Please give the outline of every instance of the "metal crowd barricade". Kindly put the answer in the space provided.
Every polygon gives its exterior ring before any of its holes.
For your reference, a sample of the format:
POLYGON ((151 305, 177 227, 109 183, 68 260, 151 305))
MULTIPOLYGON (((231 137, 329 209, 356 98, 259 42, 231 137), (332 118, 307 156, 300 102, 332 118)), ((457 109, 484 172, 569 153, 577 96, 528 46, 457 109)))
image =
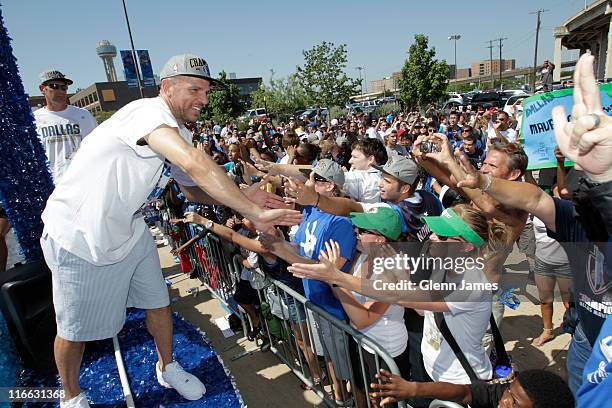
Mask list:
MULTIPOLYGON (((266 319, 262 315, 262 332, 259 336, 266 336, 269 343, 269 350, 330 407, 345 406, 356 406, 359 391, 355 385, 357 376, 361 379, 365 396, 365 402, 368 408, 373 406, 368 395, 372 390, 369 385, 377 379, 368 377, 364 363, 364 353, 373 353, 377 373, 382 367, 397 375, 402 375, 393 358, 376 342, 309 301, 302 295, 281 282, 268 277, 270 285, 258 291, 260 302, 269 304, 269 313, 266 319), (335 387, 332 380, 332 374, 328 368, 332 357, 330 353, 334 353, 336 361, 343 361, 348 364, 349 374, 348 380, 337 382, 341 386, 335 387), (331 351, 323 346, 325 334, 321 331, 323 324, 333 327, 336 334, 340 333, 346 340, 340 348, 334 343, 331 351), (305 311, 302 315, 298 311, 292 318, 289 311, 290 304, 305 311), (311 364, 317 364, 320 381, 315 381, 311 364), (358 364, 351 364, 351 353, 358 360, 358 364), (335 395, 339 395, 343 404, 338 404, 335 395), (295 322, 295 315, 304 322, 295 322), (278 324, 282 327, 279 335, 278 324), (347 386, 350 382, 350 392, 347 386)), ((213 233, 208 233, 201 241, 190 246, 188 250, 192 266, 201 282, 226 309, 235 313, 241 318, 245 335, 247 314, 234 302, 232 297, 240 276, 241 267, 238 256, 230 257, 224 248, 223 241, 213 233)), ((234 359, 250 354, 257 349, 250 349, 233 358, 234 359)), ((186 228, 187 240, 194 236, 194 231, 190 228, 186 228)), ((401 401, 396 404, 402 408, 411 408, 407 403, 401 401)), ((245 340, 244 336, 236 344, 245 340)))
MULTIPOLYGON (((230 258, 220 238, 214 234, 209 232, 200 240, 190 245, 187 249, 192 268, 200 281, 213 297, 217 299, 228 313, 232 313, 239 317, 244 335, 233 344, 222 350, 224 352, 247 340, 246 336, 247 330, 247 314, 233 299, 233 295, 240 276, 241 268, 240 263, 230 262, 230 258)), ((199 231, 189 225, 185 230, 186 239, 188 240, 194 237, 199 231)), ((253 348, 234 357, 236 359, 253 352, 257 348, 253 348)))
MULTIPOLYGON (((365 370, 363 354, 369 352, 363 348, 367 347, 374 354, 376 373, 381 369, 383 361, 390 373, 401 375, 399 369, 391 356, 379 345, 373 340, 309 301, 302 295, 277 280, 270 279, 271 284, 266 291, 259 291, 260 301, 279 302, 278 307, 271 307, 273 313, 280 321, 284 328, 284 332, 289 334, 288 338, 275 338, 271 333, 268 319, 262 319, 265 323, 265 332, 271 344, 270 350, 285 364, 289 367, 298 378, 308 386, 330 407, 338 407, 334 396, 335 392, 341 396, 340 400, 345 402, 342 406, 356 406, 357 395, 356 378, 360 376, 365 394, 365 401, 368 408, 373 407, 368 394, 372 390, 368 385, 377 379, 369 377, 365 370), (336 360, 340 359, 347 362, 350 372, 350 392, 344 384, 334 391, 333 381, 329 381, 329 387, 324 386, 322 382, 314 381, 312 369, 307 362, 306 347, 313 351, 315 356, 315 364, 319 364, 320 357, 316 354, 323 354, 324 366, 316 369, 325 374, 319 378, 332 378, 328 368, 330 357, 321 345, 316 344, 316 340, 323 341, 322 323, 331 325, 347 339, 339 350, 335 343, 331 352, 337 356, 336 360), (292 324, 288 305, 292 302, 305 308, 305 324, 292 324), (351 352, 348 347, 351 341, 355 347, 354 353, 359 362, 355 368, 351 362, 351 352), (302 338, 303 346, 299 345, 297 337, 302 338)), ((404 402, 400 401, 398 407, 411 407, 404 402)))

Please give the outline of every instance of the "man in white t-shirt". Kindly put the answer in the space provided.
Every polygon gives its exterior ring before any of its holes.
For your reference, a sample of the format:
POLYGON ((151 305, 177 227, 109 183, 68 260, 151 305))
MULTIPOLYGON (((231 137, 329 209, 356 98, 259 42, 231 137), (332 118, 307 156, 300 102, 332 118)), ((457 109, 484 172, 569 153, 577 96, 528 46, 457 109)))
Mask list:
POLYGON ((345 173, 345 182, 343 188, 346 194, 357 201, 365 203, 376 203, 380 202, 380 190, 379 186, 381 177, 380 172, 373 166, 382 166, 387 162, 388 156, 382 142, 377 139, 366 138, 355 143, 352 147, 351 158, 349 161, 351 167, 349 171, 345 173))
POLYGON ((39 88, 45 98, 46 106, 33 112, 39 137, 45 149, 54 181, 56 185, 70 163, 72 157, 76 152, 82 141, 97 125, 96 121, 88 110, 67 104, 67 94, 68 86, 74 83, 58 70, 49 70, 40 74, 41 83, 39 88))
MULTIPOLYGON (((516 142, 517 138, 517 130, 510 128, 509 115, 504 111, 498 111, 496 120, 489 120, 487 131, 488 139, 501 139, 506 141, 512 143, 516 142)), ((486 118, 489 116, 488 114, 483 116, 486 118)))
POLYGON ((382 141, 385 142, 385 138, 387 131, 390 127, 389 123, 383 118, 380 118, 379 121, 377 129, 377 138, 382 141))
POLYGON ((366 131, 367 138, 378 139, 384 143, 384 137, 380 136, 378 131, 376 122, 372 121, 371 125, 366 131))
POLYGON ((142 99, 131 102, 98 127, 86 138, 50 197, 42 216, 45 226, 41 240, 42 249, 53 278, 53 295, 57 324, 54 354, 65 394, 60 407, 89 407, 87 400, 79 385, 79 369, 85 342, 113 337, 120 331, 125 321, 125 306, 145 309, 147 326, 156 343, 159 361, 156 365, 157 379, 162 386, 174 389, 187 399, 196 400, 202 397, 206 389, 199 379, 188 373, 172 358, 172 321, 167 288, 161 270, 157 250, 140 210, 148 201, 157 199, 164 190, 169 177, 174 178, 189 201, 224 204, 250 219, 258 230, 268 230, 273 224, 294 225, 302 219, 298 212, 280 209, 262 211, 263 205, 274 206, 273 196, 256 187, 244 193, 236 187, 212 158, 191 146, 192 137, 184 123, 197 121, 201 110, 208 102, 208 91, 216 81, 211 78, 208 65, 204 59, 191 53, 170 58, 161 72, 160 97, 142 99))
POLYGON ((386 140, 385 141, 386 150, 389 157, 393 154, 398 154, 401 156, 406 156, 408 152, 402 145, 398 144, 398 131, 395 129, 388 129, 385 135, 386 140))

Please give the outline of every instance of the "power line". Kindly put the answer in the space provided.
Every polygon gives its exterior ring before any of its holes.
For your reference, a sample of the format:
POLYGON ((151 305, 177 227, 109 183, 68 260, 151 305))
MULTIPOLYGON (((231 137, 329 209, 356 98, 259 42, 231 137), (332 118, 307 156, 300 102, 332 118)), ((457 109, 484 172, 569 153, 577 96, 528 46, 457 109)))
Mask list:
POLYGON ((529 41, 532 40, 535 35, 535 33, 532 33, 522 41, 518 43, 516 43, 512 46, 510 47, 506 46, 504 49, 506 55, 509 55, 507 54, 516 50, 520 47, 522 46, 529 41))
POLYGON ((532 87, 532 91, 535 92, 536 75, 537 67, 537 56, 538 46, 539 34, 541 23, 541 14, 550 10, 540 9, 534 12, 528 13, 532 15, 537 13, 537 19, 535 37, 534 58, 532 79, 531 83, 532 87))
POLYGON ((502 82, 503 62, 502 55, 503 41, 507 40, 507 38, 505 37, 501 37, 495 40, 499 42, 498 48, 499 46, 499 73, 500 89, 503 88, 502 82))
POLYGON ((489 46, 485 47, 488 48, 489 48, 490 54, 490 61, 489 59, 490 65, 491 83, 491 87, 494 88, 494 84, 493 67, 493 55, 492 51, 494 46, 493 47, 493 42, 496 40, 489 40, 489 46))

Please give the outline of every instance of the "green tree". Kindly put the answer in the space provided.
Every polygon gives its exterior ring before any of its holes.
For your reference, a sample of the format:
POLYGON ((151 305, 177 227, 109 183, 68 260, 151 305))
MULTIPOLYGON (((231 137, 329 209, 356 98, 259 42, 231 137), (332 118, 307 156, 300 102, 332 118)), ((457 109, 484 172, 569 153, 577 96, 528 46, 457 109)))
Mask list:
POLYGON ((237 118, 243 113, 245 108, 243 104, 240 100, 239 89, 236 85, 228 81, 225 71, 221 71, 218 80, 224 85, 213 90, 209 94, 209 103, 202 110, 200 114, 200 120, 207 120, 213 119, 217 123, 223 123, 237 118))
POLYGON ((344 106, 351 95, 358 93, 362 81, 349 78, 344 71, 347 64, 347 56, 346 43, 337 47, 332 43, 323 41, 320 45, 316 45, 311 49, 303 52, 305 64, 297 67, 296 77, 303 86, 309 101, 313 104, 321 107, 344 106))
POLYGON ((95 112, 93 115, 97 123, 100 124, 111 117, 115 112, 115 111, 103 111, 99 112, 95 112))
POLYGON ((262 84, 259 89, 252 94, 252 101, 251 105, 252 109, 265 107, 269 113, 275 113, 281 116, 291 116, 296 110, 306 108, 308 101, 305 89, 297 78, 295 74, 289 75, 287 78, 275 79, 273 70, 269 84, 262 84))
POLYGON ((434 46, 430 49, 428 43, 428 37, 422 34, 416 34, 415 41, 409 48, 409 55, 401 71, 401 77, 399 83, 400 90, 399 95, 400 99, 404 105, 410 108, 417 106, 423 106, 432 103, 439 102, 445 96, 448 84, 449 68, 445 60, 439 60, 435 59, 436 52, 434 46))

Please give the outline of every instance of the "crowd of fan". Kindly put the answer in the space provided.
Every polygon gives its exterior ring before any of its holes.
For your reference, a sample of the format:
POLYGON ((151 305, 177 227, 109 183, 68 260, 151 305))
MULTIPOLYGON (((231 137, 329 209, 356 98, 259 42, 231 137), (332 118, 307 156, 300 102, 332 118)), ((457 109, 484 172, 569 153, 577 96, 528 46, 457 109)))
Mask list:
MULTIPOLYGON (((257 293, 266 275, 281 281, 333 315, 377 341, 395 359, 404 380, 385 371, 377 374, 386 380, 377 396, 387 397, 387 403, 408 398, 414 406, 425 406, 439 391, 420 387, 418 392, 415 385, 427 382, 458 384, 440 395, 477 406, 497 406, 497 401, 513 401, 520 406, 573 406, 573 394, 580 383, 580 373, 569 373, 573 393, 558 376, 544 371, 525 371, 516 386, 500 385, 492 392, 488 385, 474 382, 442 336, 434 318, 441 313, 479 380, 493 379, 495 358, 491 357, 491 336, 487 333, 491 312, 500 326, 504 307, 496 293, 476 290, 469 300, 417 301, 388 297, 377 299, 315 279, 299 278, 299 265, 315 262, 368 280, 372 273, 364 267, 371 243, 397 242, 434 243, 458 242, 468 244, 468 252, 486 258, 488 267, 476 272, 474 279, 499 282, 515 240, 535 271, 542 307, 544 332, 533 343, 538 346, 552 339, 552 294, 557 281, 562 292, 565 308, 572 313, 571 278, 567 256, 559 244, 547 235, 543 222, 521 209, 500 206, 482 190, 458 187, 459 172, 476 172, 505 180, 538 183, 527 169, 527 159, 520 142, 522 105, 515 105, 510 112, 490 110, 441 111, 431 107, 425 111, 393 111, 381 117, 357 113, 328 120, 317 116, 306 122, 291 117, 287 123, 253 122, 245 132, 232 123, 216 124, 211 121, 192 123, 193 145, 213 158, 241 188, 260 188, 284 198, 288 205, 303 209, 304 222, 290 230, 257 231, 250 221, 224 207, 183 204, 180 221, 198 224, 238 247, 243 255, 241 281, 233 297, 250 315, 249 338, 254 339, 261 328, 257 293), (476 234, 450 237, 428 223, 427 216, 453 217, 456 223, 467 226, 476 234)), ((316 355, 327 355, 337 404, 342 406, 351 365, 358 361, 346 361, 333 350, 355 349, 339 330, 320 320, 321 339, 309 339, 303 305, 294 302, 288 305, 292 330, 310 367, 315 384, 323 381, 316 355)), ((539 174, 540 187, 560 198, 569 195, 563 158, 559 151, 557 169, 539 174)), ((366 406, 365 384, 356 385, 358 406, 366 406)), ((364 357, 371 380, 377 375, 373 356, 364 357)), ((446 280, 462 280, 463 276, 449 271, 446 280)), ((423 271, 423 276, 411 279, 428 279, 438 271, 423 271)), ((180 253, 192 240, 174 251, 180 253)))

